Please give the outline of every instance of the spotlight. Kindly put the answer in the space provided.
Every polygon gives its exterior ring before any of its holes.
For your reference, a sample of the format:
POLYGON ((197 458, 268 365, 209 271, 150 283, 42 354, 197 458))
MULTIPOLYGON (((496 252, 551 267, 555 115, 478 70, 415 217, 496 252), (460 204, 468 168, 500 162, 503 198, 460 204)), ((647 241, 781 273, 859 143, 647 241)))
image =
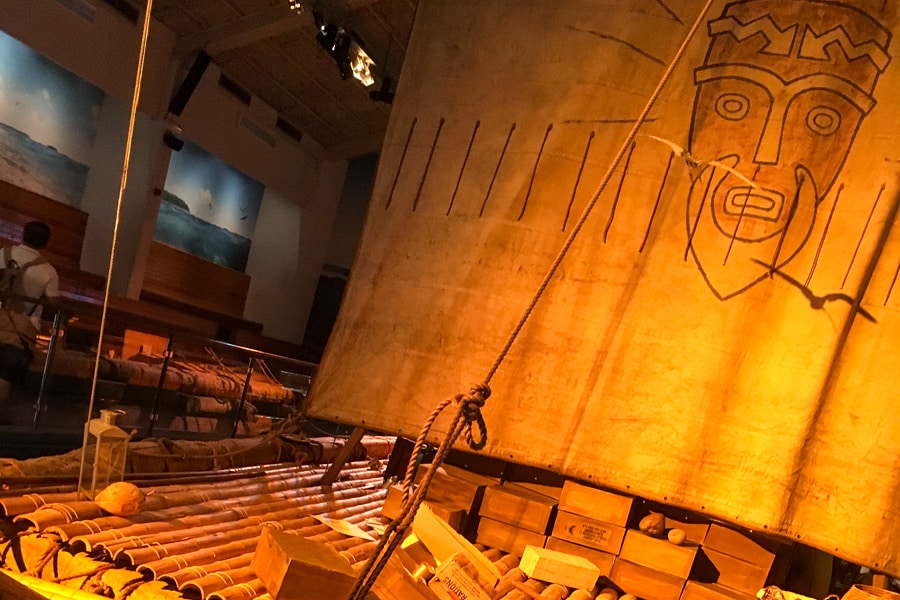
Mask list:
POLYGON ((391 78, 386 76, 382 79, 382 84, 379 90, 374 90, 369 93, 370 98, 374 101, 383 102, 387 104, 392 104, 394 97, 394 92, 390 91, 391 83, 392 83, 391 78))
POLYGON ((303 8, 301 0, 289 0, 289 8, 293 11, 299 14, 303 13, 303 8))
POLYGON ((319 11, 314 8, 313 17, 317 32, 316 37, 317 41, 336 62, 342 79, 346 79, 352 75, 367 87, 374 84, 374 78, 371 73, 371 68, 375 63, 364 49, 361 41, 355 34, 327 22, 319 11))
POLYGON ((373 85, 375 81, 370 70, 375 63, 364 50, 360 41, 351 35, 351 42, 349 48, 349 56, 350 68, 354 77, 367 87, 373 85))

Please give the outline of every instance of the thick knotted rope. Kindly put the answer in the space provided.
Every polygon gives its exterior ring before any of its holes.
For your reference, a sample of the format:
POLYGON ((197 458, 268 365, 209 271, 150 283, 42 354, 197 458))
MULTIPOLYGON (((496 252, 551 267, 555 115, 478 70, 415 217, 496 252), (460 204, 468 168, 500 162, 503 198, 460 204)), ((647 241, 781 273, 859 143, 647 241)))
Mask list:
POLYGON ((443 464, 445 457, 454 446, 460 435, 465 431, 467 443, 474 450, 483 449, 487 441, 487 429, 480 410, 490 395, 490 388, 485 384, 479 384, 472 388, 468 394, 458 394, 439 403, 426 422, 416 441, 403 483, 404 495, 399 516, 388 525, 373 554, 361 571, 347 600, 362 600, 366 596, 392 554, 402 541, 407 529, 411 524, 439 467, 443 464), (417 464, 417 459, 435 421, 446 408, 452 405, 456 410, 450 429, 440 445, 425 478, 413 494, 411 491, 417 464), (477 440, 472 427, 477 428, 477 440))

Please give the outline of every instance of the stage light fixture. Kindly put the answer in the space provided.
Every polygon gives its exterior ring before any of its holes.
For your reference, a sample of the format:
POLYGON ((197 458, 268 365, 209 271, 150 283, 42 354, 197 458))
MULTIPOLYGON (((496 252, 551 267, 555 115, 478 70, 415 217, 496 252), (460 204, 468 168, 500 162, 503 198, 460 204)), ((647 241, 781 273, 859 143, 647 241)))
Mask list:
POLYGON ((354 77, 361 82, 364 86, 368 87, 374 84, 375 80, 371 72, 371 68, 376 64, 365 51, 357 39, 351 36, 351 42, 349 48, 350 69, 354 77))
POLYGON ((289 0, 289 8, 293 11, 299 14, 303 13, 303 6, 301 0, 289 0))

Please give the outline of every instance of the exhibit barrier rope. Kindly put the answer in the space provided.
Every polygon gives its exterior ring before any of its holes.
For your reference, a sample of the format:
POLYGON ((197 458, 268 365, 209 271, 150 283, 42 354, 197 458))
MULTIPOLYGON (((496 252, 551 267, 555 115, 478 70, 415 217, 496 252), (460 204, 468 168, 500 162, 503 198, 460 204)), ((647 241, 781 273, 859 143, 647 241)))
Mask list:
POLYGON ((487 432, 481 410, 491 393, 489 385, 555 274, 612 177, 615 170, 634 140, 690 43, 700 28, 714 0, 707 1, 666 69, 660 80, 609 166, 591 199, 587 204, 548 270, 522 316, 510 334, 482 383, 472 388, 468 394, 460 394, 439 403, 424 425, 412 452, 403 485, 404 498, 399 515, 385 530, 372 556, 361 570, 346 600, 363 600, 366 596, 392 554, 402 541, 424 499, 435 473, 457 441, 462 432, 466 432, 467 442, 473 450, 481 450, 487 443, 487 432), (451 404, 457 409, 451 425, 437 451, 426 476, 415 491, 410 493, 420 451, 437 417, 451 404), (479 428, 479 439, 475 440, 472 431, 473 424, 479 428))

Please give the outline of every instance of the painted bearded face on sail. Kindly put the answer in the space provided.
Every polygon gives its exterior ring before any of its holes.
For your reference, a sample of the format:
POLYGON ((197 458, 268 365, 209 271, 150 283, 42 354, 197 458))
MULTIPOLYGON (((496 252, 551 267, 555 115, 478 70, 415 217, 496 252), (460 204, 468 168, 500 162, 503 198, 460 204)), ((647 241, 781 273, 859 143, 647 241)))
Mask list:
POLYGON ((847 4, 812 0, 745 0, 727 5, 722 16, 708 23, 711 41, 704 65, 695 70, 696 95, 690 137, 690 154, 698 160, 717 160, 755 181, 757 190, 723 167, 710 164, 693 183, 688 204, 687 222, 691 253, 713 292, 723 300, 747 289, 767 275, 767 271, 751 259, 779 267, 792 259, 809 239, 819 205, 836 180, 863 119, 875 105, 873 94, 878 77, 888 64, 890 33, 868 14, 847 4))

